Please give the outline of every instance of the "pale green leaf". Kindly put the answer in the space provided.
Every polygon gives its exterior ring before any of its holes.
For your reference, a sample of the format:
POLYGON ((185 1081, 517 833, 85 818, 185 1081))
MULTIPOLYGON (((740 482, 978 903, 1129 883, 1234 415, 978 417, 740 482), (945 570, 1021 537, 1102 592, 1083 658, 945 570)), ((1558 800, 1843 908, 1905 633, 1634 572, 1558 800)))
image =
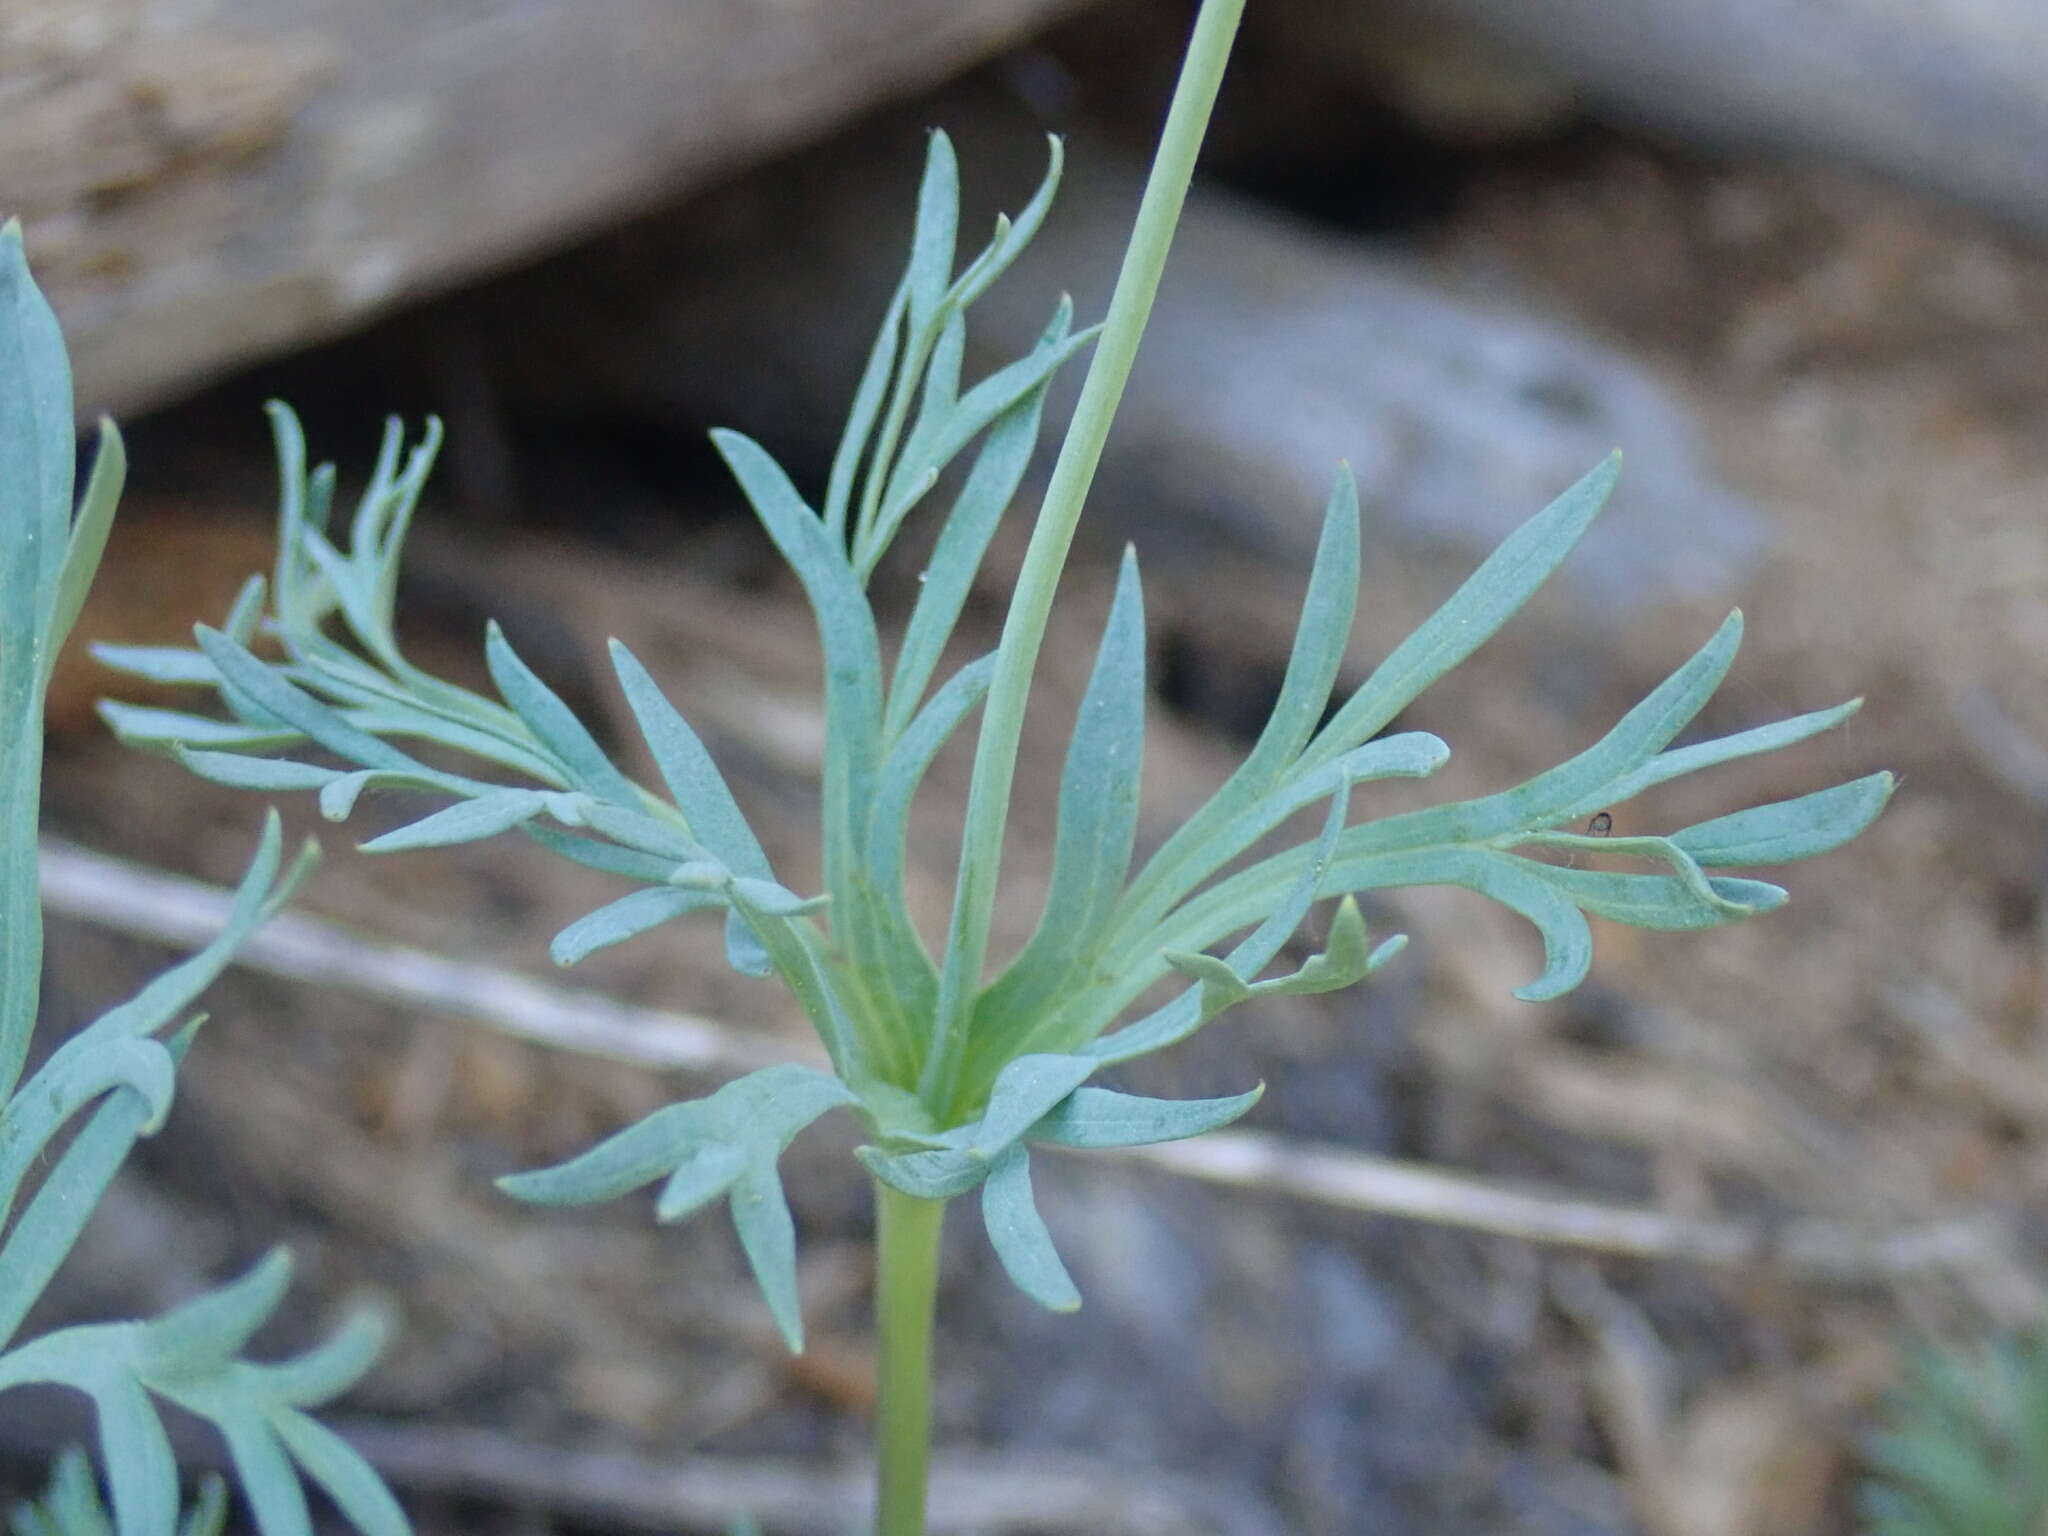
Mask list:
POLYGON ((404 753, 347 722, 339 713, 314 698, 222 633, 201 624, 195 631, 201 649, 214 664, 223 680, 267 712, 343 758, 367 768, 424 773, 429 771, 404 753))
POLYGON ((1608 499, 1620 470, 1620 454, 1612 455, 1504 541, 1436 613, 1396 647, 1313 740, 1303 760, 1311 768, 1374 736, 1435 681, 1457 666, 1517 612, 1569 553, 1608 499))
POLYGON ((1884 808, 1896 783, 1890 773, 1878 773, 1789 800, 1760 806, 1695 825, 1671 835, 1671 842, 1706 867, 1746 866, 1794 861, 1827 852, 1861 833, 1884 808))
POLYGON ((153 1134, 167 1117, 175 1088, 175 1067, 164 1045, 149 1039, 100 1039, 59 1049, 0 1110, 0 1220, 10 1209, 24 1179, 59 1131, 88 1104, 110 1091, 125 1089, 135 1093, 147 1110, 139 1134, 153 1134))
POLYGON ((1545 864, 1528 866, 1540 872, 1540 877, 1589 913, 1645 929, 1683 931, 1718 926, 1754 914, 1774 910, 1788 898, 1783 888, 1766 882, 1720 877, 1696 883, 1669 876, 1565 868, 1545 864))
POLYGON ((695 1155, 696 1148, 713 1132, 702 1101, 666 1106, 565 1163, 550 1168, 504 1176, 497 1180, 498 1188, 514 1198, 536 1204, 557 1205, 593 1203, 613 1199, 660 1178, 682 1160, 695 1155))
POLYGON ((226 1444, 239 1481, 262 1536, 313 1536, 310 1514, 304 1491, 288 1457, 266 1417, 252 1408, 240 1408, 219 1415, 214 1419, 226 1444))
POLYGON ((1846 721, 1861 708, 1861 699, 1681 748, 1667 749, 1614 782, 1564 808, 1558 819, 1566 822, 1589 816, 1612 805, 1623 803, 1657 784, 1714 765, 1794 745, 1846 721))
POLYGON ((486 627, 486 659, 494 684, 506 702, 545 747, 561 761, 576 786, 600 798, 628 808, 639 804, 638 791, 616 768, 589 731, 562 700, 517 655, 495 620, 486 627))
POLYGON ((289 726, 253 726, 241 721, 227 721, 175 711, 102 699, 96 709, 121 743, 140 748, 187 746, 223 752, 264 752, 304 742, 306 734, 289 726))
POLYGON ((460 802, 360 845, 362 853, 386 853, 455 845, 487 839, 527 823, 546 808, 549 796, 539 790, 506 789, 460 802))
POLYGON ((241 1350, 278 1307, 288 1288, 293 1264, 284 1249, 275 1249, 239 1279, 170 1310, 144 1326, 140 1368, 154 1377, 190 1377, 217 1369, 241 1350))
POLYGON ((899 1192, 921 1199, 949 1199, 977 1187, 988 1175, 989 1163, 958 1148, 899 1153, 872 1146, 857 1147, 855 1157, 870 1174, 899 1192))
POLYGON ((830 471, 824 517, 830 535, 843 540, 853 489, 863 456, 867 451, 902 347, 908 298, 908 283, 899 284, 882 321, 862 373, 830 471))
POLYGON ((1068 1055, 1034 1054, 1015 1058, 997 1075, 982 1117, 967 1140, 971 1155, 984 1160, 991 1159, 1020 1138, 1103 1064, 1096 1058, 1068 1055))
POLYGON ((343 771, 285 759, 247 756, 236 753, 193 749, 176 744, 172 750, 176 761, 200 778, 229 787, 272 793, 318 790, 344 776, 343 771))
POLYGON ((750 1164, 733 1187, 729 1200, 732 1220, 761 1293, 789 1351, 802 1353, 803 1333, 797 1284, 794 1223, 783 1190, 772 1163, 750 1164))
POLYGON ((1145 713, 1145 634, 1142 598, 1135 557, 1127 550, 1091 678, 1081 703, 1061 780, 1050 886, 1038 929, 1008 970, 989 989, 977 1011, 994 1020, 1032 1015, 1050 1001, 1099 944, 1127 875, 1137 827, 1145 713))
POLYGON ((144 1388, 131 1377, 111 1371, 91 1387, 113 1511, 123 1536, 168 1535, 176 1529, 179 1510, 179 1488, 174 1455, 163 1425, 144 1388))
POLYGON ((803 897, 772 881, 734 877, 726 889, 734 903, 750 914, 786 919, 815 912, 829 904, 829 896, 803 897))
POLYGON ((44 665, 46 679, 71 633, 105 549, 126 475, 126 457, 121 435, 111 419, 99 419, 100 447, 65 548, 46 635, 44 665))
POLYGON ((776 1160, 801 1130, 831 1109, 857 1102, 839 1079, 802 1066, 768 1067, 725 1086, 706 1099, 667 1107, 560 1167, 499 1179, 499 1187, 516 1198, 549 1204, 584 1203, 611 1198, 669 1175, 656 1212, 662 1220, 678 1219, 728 1191, 733 1220, 770 1311, 793 1351, 801 1348, 801 1326, 797 1311, 793 1227, 775 1170, 776 1160))
POLYGON ((1081 1307, 1080 1295, 1060 1258, 1034 1200, 1029 1171, 1029 1154, 1022 1145, 1012 1145, 997 1159, 981 1191, 982 1216, 991 1242, 1009 1277, 1023 1293, 1043 1307, 1056 1312, 1073 1312, 1081 1307))
POLYGON ((549 949, 555 965, 572 966, 592 953, 626 941, 678 917, 707 907, 724 905, 722 897, 716 892, 662 886, 636 891, 589 914, 559 931, 549 949))
POLYGON ((950 284, 955 257, 959 204, 958 162, 950 140, 943 131, 934 130, 930 135, 927 158, 919 194, 910 265, 906 276, 912 332, 930 322, 950 284))
POLYGON ((324 1342, 298 1355, 259 1367, 265 1392, 277 1402, 303 1408, 323 1404, 353 1387, 370 1369, 395 1331, 389 1311, 378 1305, 358 1305, 324 1342))
MULTIPOLYGON (((1235 838, 1216 839, 1217 832, 1266 795, 1292 765, 1321 722, 1340 669, 1354 613, 1361 566, 1359 516, 1356 484, 1347 465, 1339 472, 1328 501, 1308 586, 1280 693, 1252 751, 1213 796, 1159 848, 1133 884, 1125 904, 1143 907, 1155 889, 1191 863, 1205 847, 1245 846, 1235 838)), ((1193 877, 1219 866, 1231 854, 1225 853, 1193 877)))
MULTIPOLYGON (((1123 1028, 1097 1038, 1100 1029, 1118 1014, 1129 999, 1118 998, 1107 1013, 1092 1020, 1085 1033, 1084 1052, 1105 1061, 1125 1061, 1185 1038, 1223 1009, 1250 995, 1249 982, 1275 958, 1324 891, 1348 816, 1350 784, 1339 779, 1319 839, 1279 900, 1268 905, 1249 901, 1232 906, 1213 936, 1219 937, 1253 924, 1252 931, 1234 947, 1220 969, 1196 960, 1197 987, 1123 1028)), ((1130 986, 1138 967, 1122 981, 1133 997, 1140 988, 1130 986)), ((1182 947, 1169 942, 1157 946, 1163 956, 1182 947)), ((1185 958, 1199 952, 1188 946, 1185 958)))
POLYGON ((51 1167, 0 1246, 0 1346, 12 1339, 28 1310, 41 1295, 73 1245, 139 1135, 149 1110, 137 1097, 124 1094, 105 1099, 51 1167))
POLYGON ((1249 1110, 1263 1096, 1263 1085, 1243 1094, 1221 1098, 1193 1100, 1168 1100, 1142 1097, 1098 1088, 1080 1087, 1031 1128, 1029 1140, 1076 1148, 1093 1149, 1143 1145, 1189 1138, 1229 1125, 1249 1110))
POLYGON ((913 800, 934 758, 986 694, 997 657, 992 652, 963 667, 946 683, 894 741, 877 776, 873 806, 869 812, 864 864, 869 882, 886 899, 900 902, 909 818, 913 800))
POLYGON ((825 656, 827 733, 834 746, 825 759, 822 818, 826 841, 826 887, 836 894, 842 892, 858 864, 852 831, 870 803, 879 750, 881 711, 880 652, 872 612, 847 560, 773 459, 755 443, 737 433, 717 431, 712 438, 773 541, 798 576, 813 607, 825 656))
POLYGON ((741 1148, 730 1143, 708 1141, 695 1145, 671 1171, 656 1200, 657 1221, 668 1223, 685 1219, 733 1187, 748 1167, 747 1156, 741 1148))
POLYGON ((1050 209, 1062 177, 1064 158, 1063 144, 1058 136, 1048 135, 1048 169, 1030 200, 1013 222, 999 219, 995 241, 958 279, 952 297, 962 309, 973 303, 1007 270, 1038 233, 1050 209))
POLYGON ((0 231, 0 1094, 11 1090, 18 1079, 35 1023, 42 966, 42 922, 38 894, 37 846, 42 746, 42 686, 47 627, 70 521, 73 456, 70 368, 54 316, 28 270, 18 223, 10 221, 0 231))
POLYGON ((1590 965, 1592 950, 1591 932, 1577 904, 1552 880, 1556 868, 1477 848, 1448 847, 1351 863, 1341 859, 1332 871, 1332 882, 1347 889, 1448 883, 1473 890, 1520 914, 1537 928, 1544 946, 1545 971, 1534 981, 1515 990, 1514 996, 1525 1001, 1547 1001, 1573 989, 1583 980, 1590 965))
MULTIPOLYGON (((941 529, 904 634, 890 686, 885 736, 892 741, 901 734, 917 711, 955 627, 996 527, 1021 485, 1037 441, 1045 395, 1043 386, 1024 395, 994 422, 941 529)), ((1039 345, 1064 340, 1071 324, 1071 302, 1063 303, 1039 345)))
POLYGON ((728 908, 724 929, 725 950, 728 964, 739 973, 758 978, 775 975, 775 963, 772 955, 741 907, 736 905, 728 908))
POLYGON ((218 935, 196 953, 152 979, 130 999, 103 1014, 75 1038, 82 1042, 154 1033, 186 1011, 196 995, 222 971, 233 952, 306 875, 314 855, 310 843, 280 878, 283 836, 281 822, 274 810, 267 814, 258 847, 234 899, 227 922, 218 935))
POLYGON ((620 641, 611 641, 612 660, 624 692, 663 779, 697 840, 739 875, 763 879, 772 878, 767 858, 724 778, 699 737, 669 701, 644 667, 620 641))
POLYGON ((228 1510, 227 1490, 224 1480, 216 1474, 210 1473, 202 1478, 194 1501, 179 1529, 179 1536, 221 1536, 225 1529, 228 1510))
POLYGON ((218 677, 213 665, 196 649, 178 647, 124 645, 96 642, 87 648, 94 659, 110 669, 165 685, 182 686, 211 686, 218 677))
POLYGON ((293 1409, 280 1409, 269 1421, 281 1441, 308 1477, 326 1492, 342 1515, 365 1536, 407 1536, 411 1527, 395 1498, 360 1453, 315 1420, 293 1409))
POLYGON ((538 821, 525 823, 520 829, 522 833, 560 856, 587 867, 650 884, 664 884, 677 865, 676 860, 573 834, 538 821))

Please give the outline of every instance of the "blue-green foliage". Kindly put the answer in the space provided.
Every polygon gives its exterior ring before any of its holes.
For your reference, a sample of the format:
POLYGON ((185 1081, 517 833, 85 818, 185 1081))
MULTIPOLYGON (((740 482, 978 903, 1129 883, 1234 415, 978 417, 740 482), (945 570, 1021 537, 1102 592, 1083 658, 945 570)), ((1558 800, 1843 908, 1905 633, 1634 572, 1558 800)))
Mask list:
MULTIPOLYGON (((613 664, 668 793, 631 783, 494 631, 488 645, 498 701, 454 688, 405 662, 391 624, 397 558, 439 430, 405 456, 394 424, 344 543, 327 529, 332 469, 308 470, 297 420, 272 407, 283 474, 281 545, 268 614, 283 659, 258 659, 252 597, 192 651, 101 648, 103 659, 146 677, 215 688, 228 717, 105 706, 115 730, 217 781, 260 789, 313 788, 336 819, 368 785, 434 789, 454 803, 370 845, 381 850, 463 841, 516 828, 568 857, 631 880, 637 888, 562 932, 554 950, 563 963, 701 910, 723 911, 733 965, 789 984, 829 1052, 840 1090, 797 1095, 803 1117, 854 1106, 871 1138, 859 1155, 876 1177, 909 1194, 941 1199, 979 1187, 992 1242, 1021 1288, 1052 1307, 1078 1301, 1032 1203, 1027 1149, 1036 1144, 1105 1147, 1191 1135, 1229 1122, 1257 1095, 1176 1106, 1087 1086, 1101 1069, 1181 1039, 1231 1006, 1268 993, 1326 991, 1358 982, 1395 957, 1403 939, 1371 940, 1355 894, 1402 885, 1460 885, 1520 912, 1540 933, 1545 964, 1518 996, 1556 998, 1587 974, 1592 915, 1653 929, 1726 924, 1783 903, 1779 886, 1707 870, 1808 857, 1854 836, 1881 810, 1892 784, 1884 774, 1665 835, 1593 840, 1568 829, 1668 778, 1799 741, 1848 717, 1853 704, 1678 749, 1672 746, 1725 677, 1741 633, 1739 615, 1595 745, 1525 784, 1475 800, 1351 824, 1355 793, 1379 779, 1427 777, 1449 754, 1429 733, 1381 734, 1420 694, 1497 631, 1562 561, 1608 499, 1619 460, 1604 462, 1513 535, 1346 699, 1333 699, 1360 583, 1360 515, 1348 474, 1333 487, 1285 681, 1268 723, 1242 765, 1196 814, 1133 871, 1146 697, 1144 604, 1135 556, 1126 558, 1061 780, 1050 892, 1033 937, 976 996, 960 1071, 930 1072, 941 967, 907 910, 903 850, 911 802, 934 756, 979 707, 991 681, 989 656, 940 672, 995 527, 1022 487, 1050 374, 1088 340, 1062 302, 1029 355, 962 390, 968 310, 1041 223, 1059 176, 1058 146, 1038 195, 957 273, 957 170, 946 138, 933 136, 909 261, 869 356, 821 504, 814 508, 765 449, 733 432, 714 443, 815 609, 825 671, 822 894, 806 901, 779 884, 710 755, 636 659, 614 643, 613 664), (940 519, 902 642, 888 663, 866 590, 869 576, 950 467, 966 457, 951 506, 940 519), (1326 947, 1286 975, 1266 976, 1315 905, 1336 899, 1326 947), (429 767, 394 744, 426 739, 480 760, 480 778, 429 767), (1299 812, 1327 808, 1319 836, 1257 857, 1299 812), (1643 866, 1630 874, 1575 867, 1559 855, 1593 849, 1643 866), (1180 980, 1178 995, 1134 1020, 1125 1017, 1150 988, 1180 980)), ((793 1276, 773 1158, 802 1125, 795 1113, 758 1126, 728 1112, 745 1082, 658 1116, 563 1168, 507 1182, 515 1193, 555 1201, 601 1199, 667 1174, 666 1218, 730 1190, 748 1253, 787 1335, 795 1337, 793 1276)))
MULTIPOLYGON (((75 1445, 61 1452, 54 1462, 48 1484, 40 1496, 17 1505, 9 1515, 10 1536, 119 1536, 112 1513, 107 1509, 90 1457, 75 1445)), ((229 1507, 225 1483, 215 1474, 202 1479, 198 1495, 177 1526, 177 1536, 222 1536, 229 1507)))
POLYGON ((280 1304, 290 1265, 275 1254, 245 1278, 151 1321, 75 1326, 24 1339, 19 1332, 137 1140, 159 1129, 171 1107, 177 1066, 203 1019, 193 1005, 247 935, 282 903, 312 862, 311 844, 286 865, 280 822, 272 814, 224 931, 212 942, 64 1041, 23 1081, 36 1014, 42 950, 36 852, 44 695, 53 663, 73 625, 100 559, 125 473, 119 434, 103 421, 99 454, 75 515, 72 500, 73 429, 69 364, 54 316, 29 274, 17 226, 0 231, 0 1391, 27 1384, 61 1385, 87 1395, 96 1411, 112 1516, 82 1452, 61 1457, 46 1495, 13 1514, 16 1532, 152 1536, 219 1531, 224 1503, 216 1485, 181 1517, 178 1474, 155 1400, 166 1400, 210 1422, 224 1435, 242 1489, 265 1536, 311 1536, 303 1477, 319 1485, 362 1532, 398 1536, 408 1523, 363 1459, 302 1411, 345 1391, 369 1366, 387 1329, 379 1314, 359 1312, 326 1345, 294 1359, 266 1365, 238 1359, 239 1350, 280 1304))
POLYGON ((1974 1347, 1920 1347, 1910 1357, 1904 1381, 1886 1404, 1880 1430, 1864 1447, 1868 1473, 1858 1497, 1868 1536, 2038 1536, 2048 1519, 2048 1329, 1987 1342, 1974 1347))

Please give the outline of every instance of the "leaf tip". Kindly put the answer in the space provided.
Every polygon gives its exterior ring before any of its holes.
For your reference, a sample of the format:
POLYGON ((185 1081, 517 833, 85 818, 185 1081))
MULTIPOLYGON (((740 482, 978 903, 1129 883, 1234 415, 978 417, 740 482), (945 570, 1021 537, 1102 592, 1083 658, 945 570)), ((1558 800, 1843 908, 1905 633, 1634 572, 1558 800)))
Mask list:
POLYGON ((542 1176, 534 1170, 497 1176, 492 1182, 494 1188, 508 1197, 517 1200, 526 1201, 532 1198, 530 1191, 537 1187, 536 1181, 542 1176))

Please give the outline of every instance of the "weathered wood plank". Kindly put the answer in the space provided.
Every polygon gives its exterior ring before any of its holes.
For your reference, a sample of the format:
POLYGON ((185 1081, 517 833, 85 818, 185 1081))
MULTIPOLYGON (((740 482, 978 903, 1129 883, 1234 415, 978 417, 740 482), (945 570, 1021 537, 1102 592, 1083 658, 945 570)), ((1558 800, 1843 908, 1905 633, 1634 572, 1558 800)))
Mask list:
POLYGON ((866 104, 926 85, 1077 4, 1075 0, 270 0, 210 8, 168 0, 7 0, 0 8, 0 215, 18 215, 70 333, 84 407, 135 409, 228 368, 353 327, 375 312, 536 253, 814 133, 866 104))
POLYGON ((1335 53, 1370 53, 1391 24, 1422 18, 1466 27, 1498 48, 1503 62, 1560 76, 1602 113, 1705 144, 1745 151, 1761 149, 1860 165, 1999 213, 2038 232, 2048 232, 2048 97, 2041 85, 2048 62, 2048 9, 2035 0, 1829 0, 1717 0, 1544 0, 1321 0, 1299 24, 1335 53))

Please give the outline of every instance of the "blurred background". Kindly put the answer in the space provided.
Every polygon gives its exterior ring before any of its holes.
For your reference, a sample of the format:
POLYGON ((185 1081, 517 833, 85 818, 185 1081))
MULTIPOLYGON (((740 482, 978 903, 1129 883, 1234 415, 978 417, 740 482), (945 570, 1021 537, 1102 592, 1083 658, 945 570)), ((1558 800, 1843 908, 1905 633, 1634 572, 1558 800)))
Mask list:
MULTIPOLYGON (((1088 1302, 1075 1319, 1039 1314, 960 1219, 941 1296, 939 1528, 950 1532, 1783 1536, 1853 1530, 1860 1447, 1909 1343, 2029 1326, 2040 1314, 2048 1096, 2048 14, 2032 1, 1253 0, 1204 169, 1054 625, 1003 923, 1029 932, 1062 743, 1124 539, 1146 560, 1155 688, 1143 840, 1154 842, 1227 770, 1272 700, 1333 463, 1355 466, 1368 509, 1368 582, 1347 676, 1364 672, 1506 532, 1616 445, 1629 463, 1613 507, 1550 592, 1407 717, 1453 745, 1440 794, 1506 785, 1584 745, 1740 603, 1752 638, 1701 728, 1716 734, 1863 694, 1871 704, 1835 736, 1613 809, 1615 832, 1654 829, 1889 766, 1902 793, 1858 844, 1789 874, 1793 903, 1769 920, 1695 937, 1602 928, 1593 979, 1555 1005, 1513 1002, 1537 957, 1519 921, 1462 892, 1403 892, 1371 912, 1415 943, 1372 988, 1246 1010, 1130 1080, 1177 1094, 1271 1087, 1248 1126, 1292 1150, 1238 1188, 1107 1157, 1045 1167, 1041 1202, 1088 1302), (1419 1162, 1471 1177, 1421 1200, 1452 1223, 1396 1219, 1386 1176, 1419 1162)), ((1192 10, 1186 0, 440 0, 9 0, 0 10, 0 194, 71 334, 83 412, 116 411, 130 434, 132 487, 83 636, 174 642, 269 561, 272 478, 261 400, 291 398, 347 489, 365 476, 385 412, 445 417, 451 437, 414 545, 408 600, 418 658, 474 681, 487 615, 592 719, 618 723, 599 646, 625 637, 705 731, 790 884, 805 888, 821 730, 808 612, 707 451, 706 427, 738 426, 818 483, 868 337, 899 269, 927 127, 954 134, 975 224, 1029 195, 1049 131, 1068 135, 1068 187, 1036 252, 977 311, 982 365, 1022 350, 1064 288, 1099 316, 1192 10)), ((349 951, 335 987, 243 969, 219 984, 175 1114, 92 1228, 63 1305, 79 1315, 168 1304, 285 1239, 304 1276, 294 1344, 351 1291, 391 1296, 406 1328, 349 1417, 429 1533, 710 1531, 751 1510, 775 1533, 849 1530, 872 1402, 867 1194, 841 1129, 819 1128, 790 1153, 812 1350, 782 1355, 722 1220, 657 1230, 642 1200, 554 1218, 511 1207, 488 1184, 717 1080, 544 1050, 478 1021, 512 1006, 469 972, 436 1007, 405 999, 406 946, 716 1024, 733 1059, 794 1040, 795 1009, 723 968, 714 932, 671 928, 553 978, 546 939, 610 889, 517 840, 371 861, 347 850, 399 808, 370 806, 331 847, 302 909, 385 947, 349 951)), ((46 834, 129 862, 72 862, 50 938, 50 1011, 89 1019, 170 952, 108 924, 151 867, 222 882, 247 858, 259 807, 112 745, 90 710, 112 679, 73 656, 55 695, 46 834)), ((915 855, 921 891, 943 900, 966 764, 943 759, 915 855)), ((16 1483, 71 1426, 41 1406, 0 1416, 16 1483)), ((1019 514, 964 627, 991 643, 1026 519, 1019 514)), ((916 581, 901 561, 877 577, 885 625, 916 581)))

